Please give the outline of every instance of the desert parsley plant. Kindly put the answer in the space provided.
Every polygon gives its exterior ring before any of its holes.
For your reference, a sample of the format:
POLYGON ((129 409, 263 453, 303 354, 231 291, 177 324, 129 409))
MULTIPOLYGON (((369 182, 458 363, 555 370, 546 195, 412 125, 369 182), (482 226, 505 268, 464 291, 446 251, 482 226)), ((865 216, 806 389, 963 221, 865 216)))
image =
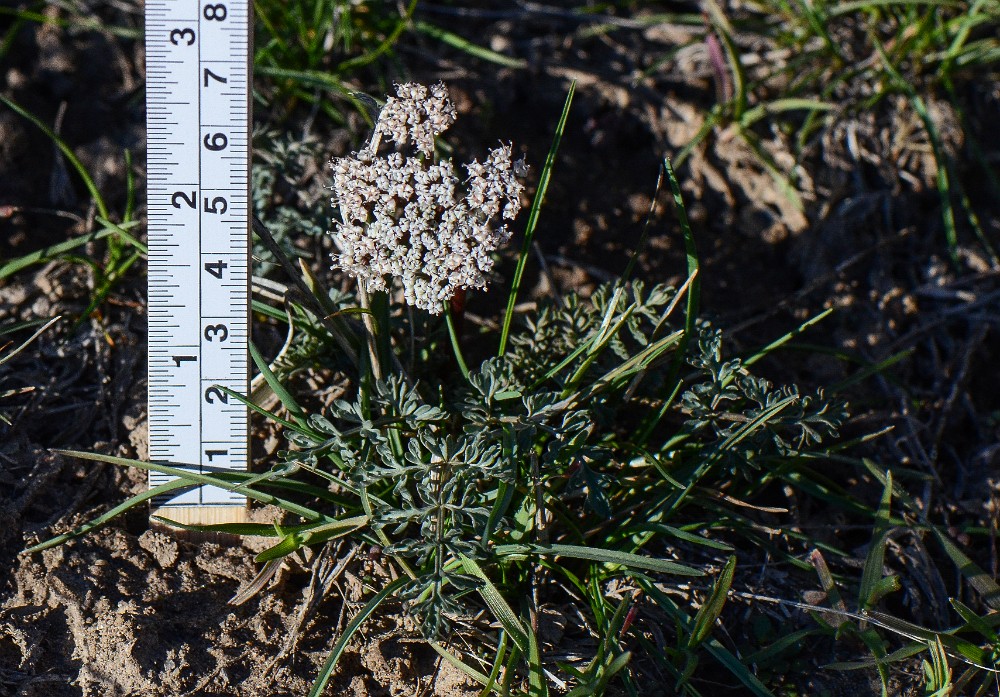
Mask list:
MULTIPOLYGON (((254 359, 284 410, 271 414, 236 393, 229 393, 283 426, 288 444, 269 473, 195 474, 169 465, 84 455, 169 473, 180 478, 40 547, 64 541, 165 490, 210 482, 286 510, 289 518, 274 523, 207 526, 198 529, 275 538, 275 544, 256 557, 270 570, 282 557, 347 536, 386 559, 387 574, 367 577, 368 602, 340 633, 311 693, 319 696, 355 632, 385 603, 411 616, 428 642, 488 692, 546 694, 550 683, 572 688, 568 694, 602 694, 613 679, 640 695, 640 672, 631 666, 626 632, 639 632, 639 646, 652 646, 647 631, 634 627, 639 597, 651 598, 645 622, 657 623, 656 636, 673 635, 674 647, 650 652, 679 692, 693 694, 689 681, 724 604, 736 563, 709 531, 749 530, 745 513, 727 512, 724 499, 751 499, 769 477, 758 476, 795 457, 815 457, 844 419, 844 404, 763 381, 738 359, 724 356, 720 332, 694 318, 697 266, 692 253, 689 280, 679 288, 621 278, 586 297, 573 293, 538 303, 533 312, 506 318, 498 352, 483 356, 481 343, 464 345, 448 300, 460 290, 484 288, 521 205, 523 165, 512 161, 512 145, 502 144, 460 168, 435 156, 435 139, 455 121, 455 111, 444 87, 406 84, 387 99, 363 148, 332 163, 334 269, 356 280, 354 295, 323 291, 319 278, 295 278, 299 299, 313 292, 310 302, 287 299, 302 344, 285 353, 336 368, 344 392, 325 407, 305 407, 253 348, 254 359), (594 655, 557 662, 539 636, 543 605, 572 605, 594 655), (680 576, 690 583, 721 567, 711 600, 690 613, 666 594, 680 576), (460 634, 472 642, 460 658, 448 646, 460 634)), ((759 693, 759 682, 731 651, 716 641, 710 654, 738 680, 759 693)), ((531 221, 536 218, 556 148, 544 167, 531 221)))
MULTIPOLYGON (((672 287, 623 281, 600 288, 588 300, 572 293, 527 315, 506 350, 468 370, 463 379, 442 378, 439 362, 419 363, 404 371, 392 345, 403 346, 408 326, 392 300, 439 315, 458 289, 484 288, 497 251, 510 233, 496 222, 517 216, 522 190, 508 144, 493 149, 484 161, 465 165, 466 178, 460 181, 450 160, 436 161, 434 142, 456 119, 444 86, 400 85, 381 110, 367 145, 350 157, 334 159, 335 267, 358 280, 361 309, 378 321, 366 322, 370 344, 390 345, 388 352, 371 351, 372 383, 307 421, 311 431, 292 433, 286 459, 315 471, 332 469, 361 499, 366 528, 403 571, 392 592, 430 641, 442 639, 489 607, 511 638, 520 656, 531 656, 536 608, 525 598, 537 598, 538 565, 596 585, 634 574, 699 576, 698 568, 642 553, 652 537, 621 532, 679 515, 690 491, 663 489, 663 460, 680 476, 694 481, 711 476, 750 480, 769 460, 799 453, 834 435, 844 415, 842 405, 755 377, 736 359, 722 359, 720 333, 709 325, 679 324, 672 317, 683 293, 672 287), (626 423, 638 417, 644 438, 629 439, 626 423), (617 526, 594 537, 612 519, 617 526), (643 415, 642 403, 657 405, 643 415)), ((452 342, 459 366, 467 365, 458 342, 452 342)))

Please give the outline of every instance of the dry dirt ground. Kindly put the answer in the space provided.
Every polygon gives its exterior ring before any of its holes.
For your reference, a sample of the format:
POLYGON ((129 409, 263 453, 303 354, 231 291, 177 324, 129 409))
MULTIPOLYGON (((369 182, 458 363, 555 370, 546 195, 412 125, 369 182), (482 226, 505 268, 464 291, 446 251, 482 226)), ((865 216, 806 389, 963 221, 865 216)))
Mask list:
MULTIPOLYGON (((303 695, 342 625, 360 605, 357 578, 371 561, 345 544, 285 566, 264 592, 238 607, 227 603, 256 574, 252 550, 238 545, 196 544, 150 528, 144 511, 132 512, 97 533, 40 554, 18 555, 23 547, 72 528, 146 486, 142 475, 73 460, 51 450, 69 448, 135 457, 144 455, 146 342, 143 269, 134 267, 98 312, 77 322, 92 293, 93 275, 83 262, 64 259, 24 270, 0 283, 0 322, 63 316, 62 321, 0 370, 0 393, 15 390, 0 406, 12 421, 0 433, 0 695, 303 695)), ((875 362, 906 349, 913 353, 887 377, 871 377, 848 394, 861 408, 847 431, 855 435, 894 425, 894 433, 866 451, 916 471, 936 497, 929 505, 939 520, 995 525, 1000 389, 995 354, 1000 287, 996 265, 971 242, 962 244, 958 268, 948 263, 927 142, 916 115, 901 102, 838 124, 801 157, 801 209, 793 206, 738 138, 721 131, 697 149, 679 173, 704 262, 704 312, 728 329, 736 350, 765 344, 826 306, 841 309, 807 340, 875 362)), ((501 137, 526 153, 538 174, 570 80, 579 86, 537 241, 548 272, 534 276, 535 292, 588 287, 623 270, 650 208, 661 157, 675 153, 695 135, 716 95, 705 47, 675 52, 699 27, 624 24, 613 32, 587 34, 582 23, 561 12, 525 19, 514 12, 457 17, 444 13, 426 17, 527 62, 523 70, 483 64, 424 36, 403 35, 392 77, 447 82, 460 109, 459 146, 474 154, 501 137)), ((141 187, 144 149, 142 42, 100 31, 25 23, 0 64, 0 90, 58 130, 91 171, 115 211, 124 205, 124 150, 131 150, 141 187)), ((0 105, 0 261, 14 258, 87 231, 93 223, 86 192, 44 134, 0 105)), ((475 694, 474 689, 390 615, 367 626, 345 659, 328 694, 362 695, 475 694)), ((957 581, 945 562, 909 563, 927 552, 919 540, 901 539, 888 564, 924 593, 903 612, 916 621, 942 627, 957 581)), ((661 204, 651 218, 651 237, 639 260, 642 278, 676 282, 684 274, 682 246, 670 207, 661 204)), ((812 387, 847 379, 857 368, 809 351, 766 365, 768 377, 812 387)), ((828 531, 846 549, 860 549, 868 532, 806 502, 798 525, 828 531)), ((869 694, 870 676, 823 676, 810 670, 795 681, 809 694, 869 694)), ((129 2, 95 2, 96 16, 116 26, 140 27, 142 9, 129 2)), ((947 102, 934 102, 947 145, 963 173, 963 135, 947 102)), ((987 234, 1000 240, 999 204, 985 189, 969 188, 987 234)), ((350 139, 320 117, 309 124, 326 155, 342 154, 350 139)), ((289 131, 305 127, 277 109, 259 109, 259 124, 289 131)), ((1000 106, 997 85, 980 85, 972 121, 1000 106)), ((791 159, 788 137, 776 130, 760 134, 778 163, 791 159)), ((854 472, 830 470, 863 497, 878 494, 854 472)), ((977 134, 994 164, 1000 151, 995 128, 977 134)), ((976 549, 977 560, 996 577, 996 549, 976 549)), ((302 186, 324 186, 322 166, 302 186)), ((493 311, 488 299, 472 299, 481 315, 493 311)), ((357 88, 377 90, 360 74, 357 88)), ((807 656, 810 667, 829 659, 807 656)))

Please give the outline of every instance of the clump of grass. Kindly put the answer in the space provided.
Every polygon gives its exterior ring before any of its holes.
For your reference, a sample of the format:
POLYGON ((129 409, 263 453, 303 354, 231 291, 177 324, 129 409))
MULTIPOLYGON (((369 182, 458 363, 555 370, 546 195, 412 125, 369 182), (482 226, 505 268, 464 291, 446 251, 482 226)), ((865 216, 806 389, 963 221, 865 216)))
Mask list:
MULTIPOLYGON (((756 0, 735 9, 713 0, 706 5, 706 31, 703 39, 715 78, 718 99, 697 135, 678 153, 678 165, 711 134, 722 130, 740 136, 789 200, 802 210, 797 170, 810 153, 827 146, 826 140, 839 124, 848 124, 873 113, 902 118, 908 109, 923 127, 922 138, 933 159, 947 247, 956 262, 960 227, 967 226, 993 261, 998 259, 964 190, 968 182, 955 159, 954 143, 946 144, 941 134, 945 126, 928 105, 942 99, 955 112, 959 133, 951 139, 966 140, 969 157, 997 187, 997 180, 985 158, 967 114, 968 88, 993 82, 1000 73, 1000 22, 994 3, 976 0, 953 3, 889 2, 794 2, 756 0), (794 166, 780 165, 763 141, 776 131, 782 134, 794 156, 794 166)), ((897 125, 878 118, 875 128, 893 130, 897 125)), ((883 152, 887 160, 895 159, 893 153, 883 152)))
POLYGON ((401 34, 408 28, 417 1, 413 0, 406 5, 354 3, 341 0, 296 0, 286 3, 255 3, 256 30, 254 64, 255 77, 260 78, 261 96, 266 106, 276 109, 275 120, 282 114, 290 114, 298 104, 308 105, 313 111, 325 113, 334 123, 344 123, 345 113, 325 97, 327 92, 333 92, 349 102, 356 102, 347 80, 356 72, 380 59, 391 58, 393 49, 401 34))
MULTIPOLYGON (((697 318, 698 260, 673 172, 666 164, 687 243, 689 276, 683 286, 647 285, 626 276, 585 298, 571 292, 519 318, 508 312, 499 336, 468 341, 458 328, 459 308, 441 298, 443 319, 405 306, 388 276, 368 291, 363 280, 356 296, 320 293, 314 278, 295 278, 295 287, 315 293, 309 302, 295 302, 295 315, 312 336, 333 334, 346 355, 337 367, 348 391, 324 410, 313 410, 279 381, 255 348, 251 354, 283 408, 273 413, 230 393, 284 428, 289 444, 268 473, 192 472, 178 466, 75 452, 80 457, 166 472, 178 479, 135 497, 78 529, 34 547, 32 552, 78 537, 151 497, 209 482, 284 509, 287 518, 273 523, 202 526, 197 530, 270 537, 275 543, 256 557, 266 570, 291 553, 346 537, 379 551, 392 573, 367 579, 368 601, 337 639, 311 694, 320 695, 352 637, 369 617, 391 605, 410 615, 433 648, 490 692, 542 694, 557 685, 576 695, 603 693, 613 682, 638 695, 643 688, 636 650, 686 694, 697 694, 692 680, 706 656, 756 695, 771 692, 714 632, 738 569, 724 534, 753 534, 745 516, 729 504, 757 496, 787 464, 819 456, 845 417, 842 402, 771 384, 724 351, 720 331, 697 318), (599 638, 590 657, 554 661, 538 633, 544 605, 555 602, 576 606, 588 632, 599 638), (678 581, 701 578, 718 571, 697 611, 674 600, 678 581), (664 653, 649 643, 646 622, 671 635, 674 646, 664 653), (474 648, 460 658, 448 645, 457 635, 469 636, 474 648), (649 599, 640 626, 638 598, 649 599)), ((378 124, 366 157, 375 155, 381 135, 406 145, 405 133, 378 124)), ((512 175, 500 157, 497 172, 473 168, 485 181, 512 175)), ((542 185, 529 218, 528 239, 540 220, 542 185)), ((480 238, 493 223, 485 212, 470 222, 480 238)), ((540 177, 547 182, 557 161, 554 144, 540 177)), ((403 207, 385 208, 377 221, 386 226, 403 207)), ((369 221, 343 218, 362 238, 369 221)), ((476 241, 453 231, 457 252, 476 241)), ((568 98, 554 141, 558 143, 570 109, 568 98)), ((433 151, 424 146, 413 156, 435 162, 433 151)), ((427 220, 449 220, 439 209, 427 220)))
POLYGON ((292 0, 278 3, 254 3, 256 21, 254 71, 259 90, 257 97, 262 106, 272 110, 272 121, 279 121, 304 104, 312 115, 323 113, 335 124, 343 124, 353 108, 358 108, 366 121, 371 117, 363 108, 365 99, 356 94, 351 84, 357 81, 387 86, 387 74, 405 74, 395 52, 405 34, 415 32, 463 52, 470 58, 508 67, 523 68, 525 63, 483 47, 423 19, 416 19, 418 0, 401 3, 362 3, 345 0, 292 0), (327 99, 331 93, 336 99, 327 99))
POLYGON ((882 496, 873 514, 874 522, 871 539, 859 579, 835 578, 820 551, 814 551, 811 558, 820 582, 824 607, 812 607, 816 621, 827 635, 837 640, 852 639, 863 645, 871 655, 863 660, 833 662, 826 667, 831 670, 848 671, 863 669, 875 670, 881 682, 883 695, 889 694, 893 666, 910 661, 916 656, 927 653, 920 665, 925 695, 969 694, 986 695, 995 691, 997 675, 1000 671, 1000 635, 995 631, 1000 607, 1000 585, 953 542, 950 531, 928 521, 922 504, 909 495, 892 474, 866 459, 863 464, 870 476, 882 485, 882 496), (946 629, 930 629, 902 619, 880 608, 904 589, 907 582, 897 573, 886 573, 889 545, 893 538, 911 534, 926 536, 941 558, 952 563, 970 590, 968 599, 948 598, 957 623, 946 629), (843 591, 856 591, 856 611, 849 610, 843 591), (952 665, 962 669, 956 678, 952 665))
MULTIPOLYGON (((73 185, 81 184, 89 196, 79 206, 69 205, 67 210, 32 208, 31 212, 60 217, 77 222, 74 236, 63 241, 28 251, 12 258, 0 260, 0 283, 27 268, 57 259, 86 266, 92 276, 90 298, 78 321, 99 310, 133 267, 144 259, 148 251, 141 239, 135 173, 130 150, 123 150, 124 194, 111 198, 106 187, 98 186, 102 178, 92 171, 59 134, 60 115, 54 127, 6 94, 0 94, 0 109, 8 109, 37 128, 51 141, 59 166, 65 168, 67 177, 75 177, 73 185), (81 249, 89 245, 90 249, 81 254, 81 249)), ((127 7, 116 8, 114 21, 105 21, 99 8, 62 3, 55 12, 41 12, 46 3, 23 3, 18 7, 0 7, 0 16, 9 19, 9 24, 0 35, 0 60, 5 59, 20 34, 37 24, 57 27, 69 37, 96 31, 126 42, 141 39, 141 9, 134 13, 127 7)), ((21 209, 16 206, 5 206, 6 216, 21 209)))
POLYGON ((85 221, 71 213, 67 215, 80 220, 84 229, 81 235, 0 263, 0 281, 29 267, 55 259, 72 260, 90 267, 94 277, 93 290, 89 304, 81 314, 84 318, 100 307, 132 266, 148 254, 147 246, 136 237, 136 229, 140 224, 136 211, 135 183, 130 151, 124 151, 126 182, 126 196, 123 209, 120 214, 114 213, 87 168, 64 141, 38 117, 0 93, 0 103, 33 124, 47 136, 76 173, 90 194, 95 213, 85 221), (103 259, 99 260, 74 254, 83 245, 103 241, 103 259))

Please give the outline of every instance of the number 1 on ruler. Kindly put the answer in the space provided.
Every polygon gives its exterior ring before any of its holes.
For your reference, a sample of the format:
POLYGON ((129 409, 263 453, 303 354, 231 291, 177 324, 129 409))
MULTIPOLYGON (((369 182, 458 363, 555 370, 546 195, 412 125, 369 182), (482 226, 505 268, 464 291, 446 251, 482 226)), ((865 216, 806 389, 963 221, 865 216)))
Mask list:
MULTIPOLYGON (((248 457, 248 421, 246 407, 222 388, 248 394, 249 274, 250 59, 250 1, 202 2, 191 0, 148 0, 145 6, 147 77, 147 182, 149 258, 149 423, 151 459, 198 473, 221 470, 245 471, 248 457)), ((154 500, 155 513, 188 523, 235 522, 245 519, 246 497, 221 487, 207 485, 162 495, 154 500)), ((171 484, 177 478, 154 472, 150 474, 150 487, 171 484)))

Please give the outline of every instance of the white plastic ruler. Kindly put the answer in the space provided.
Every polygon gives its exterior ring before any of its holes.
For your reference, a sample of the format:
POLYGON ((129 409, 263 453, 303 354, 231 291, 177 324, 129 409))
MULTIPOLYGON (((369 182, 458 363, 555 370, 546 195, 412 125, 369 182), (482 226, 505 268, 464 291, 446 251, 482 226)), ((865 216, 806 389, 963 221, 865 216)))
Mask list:
MULTIPOLYGON (((147 0, 145 7, 146 84, 147 107, 148 299, 149 452, 152 461, 179 463, 196 472, 211 467, 245 471, 248 459, 248 416, 246 407, 216 386, 224 386, 242 394, 248 394, 249 267, 250 227, 249 188, 251 104, 251 22, 249 0, 147 0)), ((158 514, 184 522, 235 522, 245 519, 246 498, 221 488, 203 485, 167 500, 153 501, 158 514)), ((174 478, 154 472, 149 477, 151 488, 174 478)))

